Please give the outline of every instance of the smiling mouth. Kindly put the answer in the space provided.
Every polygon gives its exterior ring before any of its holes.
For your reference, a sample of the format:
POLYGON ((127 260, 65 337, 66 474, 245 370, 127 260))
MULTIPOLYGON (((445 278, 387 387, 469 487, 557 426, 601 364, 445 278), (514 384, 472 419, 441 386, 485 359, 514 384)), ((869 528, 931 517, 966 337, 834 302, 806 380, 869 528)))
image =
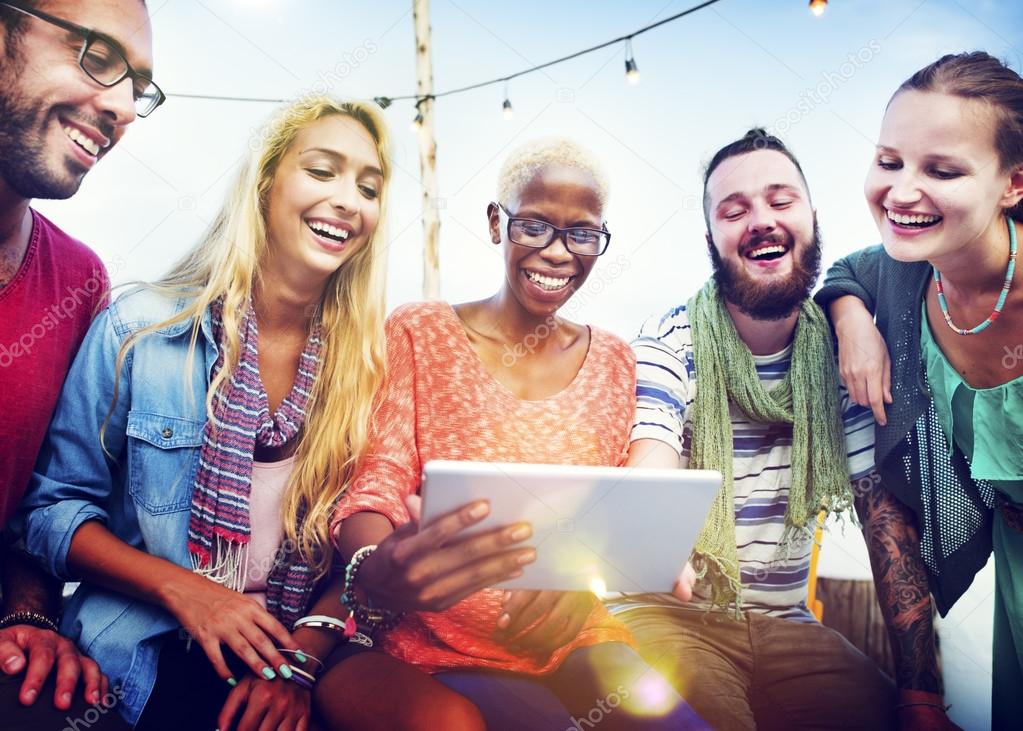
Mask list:
POLYGON ((789 251, 789 247, 783 244, 766 242, 757 245, 745 252, 744 257, 750 260, 757 261, 773 261, 781 258, 789 251))
POLYGON ((62 124, 62 128, 68 138, 73 142, 84 152, 92 157, 97 157, 102 149, 99 144, 75 128, 62 124))
POLYGON ((544 290, 553 292, 561 290, 567 287, 574 278, 573 276, 563 277, 551 277, 537 273, 532 271, 524 270, 526 276, 529 281, 535 284, 540 288, 544 290))
POLYGON ((317 235, 337 243, 342 243, 346 242, 350 235, 347 230, 338 228, 318 221, 307 222, 307 226, 317 235))
POLYGON ((886 216, 889 221, 902 227, 918 229, 923 229, 935 226, 943 220, 942 216, 926 214, 916 214, 908 215, 896 213, 890 210, 885 209, 886 216))

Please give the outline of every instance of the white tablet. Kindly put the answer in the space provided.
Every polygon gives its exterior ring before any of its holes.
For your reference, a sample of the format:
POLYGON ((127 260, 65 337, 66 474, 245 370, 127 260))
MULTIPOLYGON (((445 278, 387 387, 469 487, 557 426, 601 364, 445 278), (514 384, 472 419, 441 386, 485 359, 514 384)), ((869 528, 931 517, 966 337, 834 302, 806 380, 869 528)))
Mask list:
POLYGON ((421 525, 476 500, 486 499, 492 511, 476 530, 486 530, 518 522, 530 522, 534 535, 524 543, 536 547, 537 561, 524 567, 523 576, 497 585, 501 588, 562 590, 591 590, 599 595, 609 591, 636 592, 670 592, 696 541, 722 480, 720 472, 697 470, 660 470, 632 468, 442 461, 430 461, 424 466, 421 525))

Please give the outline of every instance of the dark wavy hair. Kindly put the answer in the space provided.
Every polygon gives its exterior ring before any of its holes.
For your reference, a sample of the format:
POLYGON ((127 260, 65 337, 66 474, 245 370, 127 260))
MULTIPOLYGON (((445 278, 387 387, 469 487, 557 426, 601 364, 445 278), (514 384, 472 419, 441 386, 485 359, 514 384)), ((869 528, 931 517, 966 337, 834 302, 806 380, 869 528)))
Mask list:
MULTIPOLYGON (((948 54, 916 72, 899 87, 892 98, 905 91, 937 92, 984 102, 993 110, 995 121, 995 135, 994 142, 1003 170, 1008 171, 1023 163, 1023 78, 1003 62, 983 51, 948 54)), ((1023 200, 1007 212, 1014 219, 1023 223, 1023 200)))

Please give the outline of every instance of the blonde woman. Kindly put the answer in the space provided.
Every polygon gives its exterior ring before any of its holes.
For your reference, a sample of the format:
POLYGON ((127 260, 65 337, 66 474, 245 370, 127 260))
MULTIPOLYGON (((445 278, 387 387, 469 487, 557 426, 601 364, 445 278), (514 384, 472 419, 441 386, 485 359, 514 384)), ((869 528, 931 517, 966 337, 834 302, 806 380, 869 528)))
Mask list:
MULTIPOLYGON (((384 120, 373 105, 320 98, 295 103, 274 118, 204 238, 165 278, 120 297, 94 322, 70 371, 23 510, 27 545, 58 577, 83 582, 66 608, 61 629, 97 659, 112 684, 120 714, 136 727, 308 729, 317 657, 325 659, 336 640, 315 629, 288 630, 313 604, 314 590, 331 565, 328 521, 364 450, 373 399, 384 372, 384 217, 390 168, 384 120)), ((330 591, 311 609, 337 613, 338 595, 330 591)))

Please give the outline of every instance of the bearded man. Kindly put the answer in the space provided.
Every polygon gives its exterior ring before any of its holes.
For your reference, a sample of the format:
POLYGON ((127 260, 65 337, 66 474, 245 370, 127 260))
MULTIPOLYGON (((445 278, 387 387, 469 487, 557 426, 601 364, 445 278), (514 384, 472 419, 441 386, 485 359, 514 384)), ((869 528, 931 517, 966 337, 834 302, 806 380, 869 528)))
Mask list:
POLYGON ((667 677, 711 726, 722 729, 886 729, 894 725, 894 688, 890 679, 834 630, 822 626, 805 606, 813 534, 819 512, 841 513, 853 507, 851 483, 873 485, 873 424, 871 412, 850 402, 840 388, 827 321, 809 296, 819 274, 821 250, 816 219, 805 178, 796 159, 780 140, 756 128, 715 153, 705 173, 704 211, 714 276, 691 300, 648 322, 633 345, 637 358, 637 414, 631 438, 629 466, 714 469, 723 473, 723 485, 697 543, 692 564, 673 594, 637 594, 608 597, 609 608, 631 628, 647 661, 667 677))

